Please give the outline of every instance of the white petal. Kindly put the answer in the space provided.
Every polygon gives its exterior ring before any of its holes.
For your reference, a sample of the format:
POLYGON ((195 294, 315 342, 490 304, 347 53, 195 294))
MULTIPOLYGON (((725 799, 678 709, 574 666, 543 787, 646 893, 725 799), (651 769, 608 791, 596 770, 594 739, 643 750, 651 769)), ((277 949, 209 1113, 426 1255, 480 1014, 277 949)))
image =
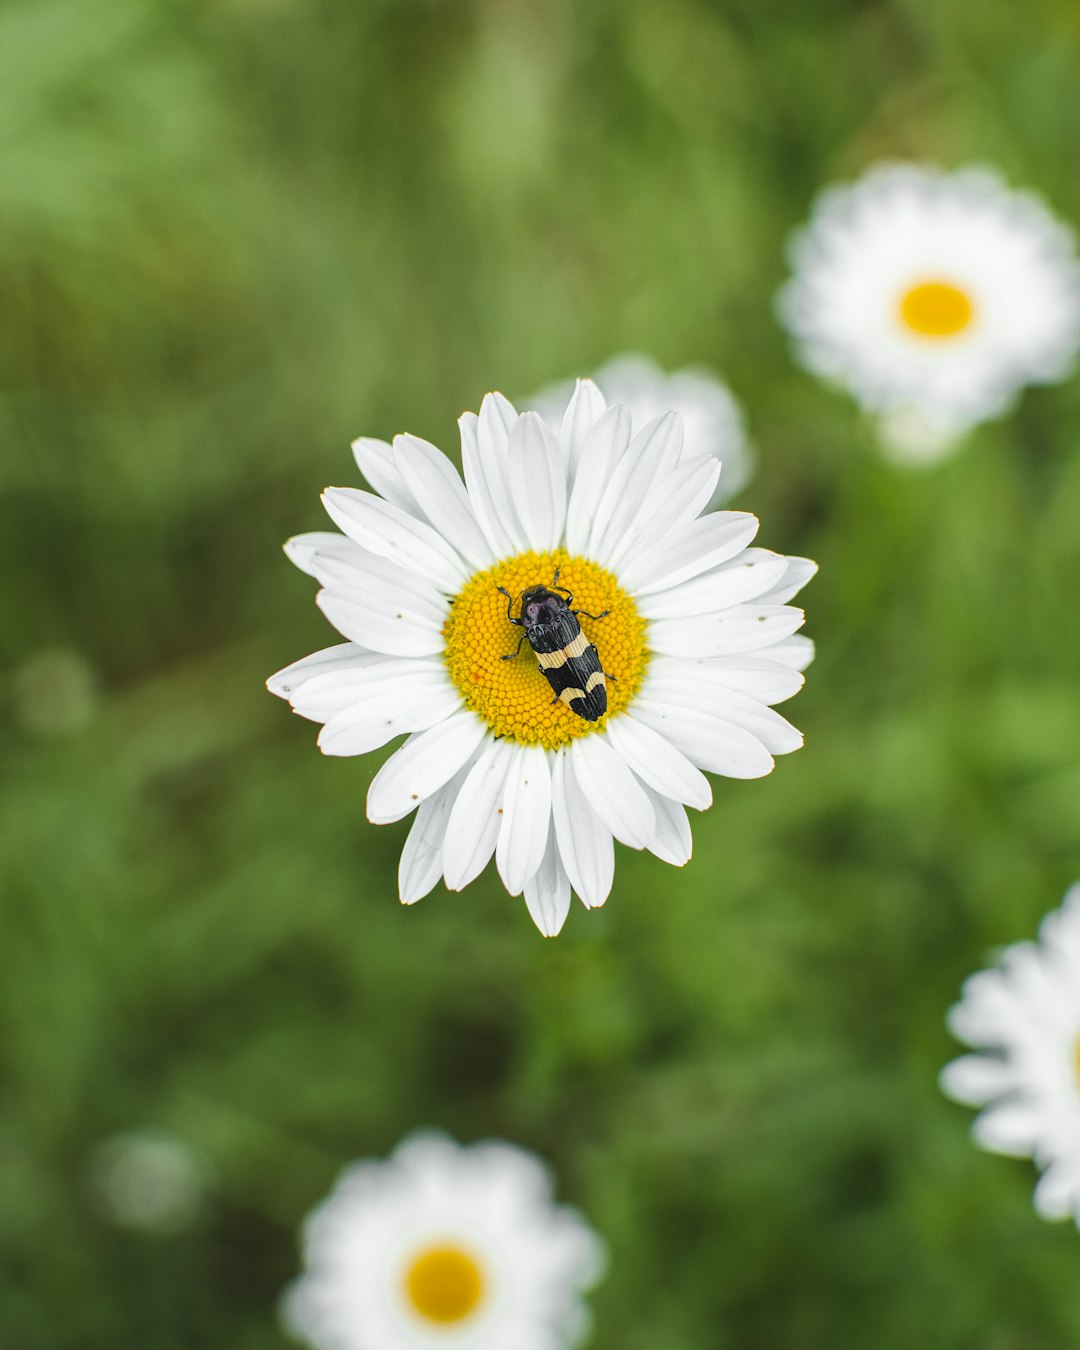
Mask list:
POLYGON ((655 485, 676 468, 682 448, 682 420, 676 413, 666 412, 648 424, 634 439, 611 473, 597 506, 590 535, 588 555, 606 567, 616 547, 622 539, 655 485))
POLYGON ((773 604, 787 604, 819 571, 818 565, 812 560, 796 556, 786 556, 787 570, 781 582, 766 594, 759 597, 762 602, 773 604))
POLYGON ((590 379, 579 379, 562 419, 559 431, 559 437, 571 483, 580 463, 589 431, 603 415, 607 406, 605 398, 596 384, 590 379))
POLYGON ((588 908, 602 906, 609 894, 614 880, 614 855, 612 834, 590 807, 579 786, 571 764, 569 751, 564 748, 552 755, 552 814, 561 857, 573 888, 588 908))
POLYGON ((1075 1165, 1070 1166, 1064 1162, 1058 1162, 1051 1165, 1039 1179, 1034 1194, 1034 1206, 1040 1217, 1052 1221, 1073 1217, 1080 1223, 1080 1176, 1075 1165))
POLYGON ((368 698, 398 687, 404 682, 426 693, 452 687, 443 663, 429 660, 381 657, 361 663, 355 661, 319 672, 304 681, 291 697, 292 706, 298 714, 311 720, 325 722, 337 714, 368 698))
POLYGON ((634 705, 636 716, 654 730, 672 741, 692 762, 705 771, 736 778, 757 778, 767 775, 774 767, 773 758, 758 739, 750 733, 729 723, 666 704, 654 703, 639 696, 634 705))
POLYGON ((724 687, 746 694, 764 704, 771 705, 787 700, 799 692, 805 683, 805 677, 788 665, 760 656, 732 656, 713 658, 683 658, 667 657, 657 654, 652 657, 649 670, 650 676, 669 672, 680 675, 701 671, 724 687))
POLYGON ((596 511, 615 466, 627 451, 631 430, 631 419, 628 410, 621 405, 614 405, 607 410, 588 432, 573 484, 567 511, 566 546, 571 555, 586 553, 596 511))
POLYGON ((313 568, 313 558, 318 549, 326 549, 345 544, 352 548, 357 547, 337 532, 317 531, 294 536, 287 540, 283 546, 287 557, 299 569, 312 576, 317 575, 313 568))
POLYGON ((509 483, 516 513, 528 546, 539 553, 556 548, 561 541, 566 513, 566 480, 558 440, 545 421, 535 411, 521 414, 510 434, 508 448, 509 483))
POLYGON ((524 895, 529 912, 541 933, 548 937, 556 936, 560 932, 569 911, 571 896, 571 889, 569 881, 561 863, 553 825, 549 823, 548 841, 539 867, 531 879, 524 885, 524 895))
POLYGON ((650 852, 663 861, 679 868, 687 864, 692 856, 692 835, 685 808, 665 795, 652 791, 646 784, 645 789, 648 794, 656 815, 656 829, 652 840, 648 847, 650 852))
POLYGON ((671 742, 629 714, 613 717, 607 724, 607 735, 615 749, 637 776, 660 794, 699 810, 705 810, 712 803, 712 791, 707 779, 671 742))
POLYGON ((463 475, 472 508, 482 532, 494 556, 502 557, 513 551, 501 522, 481 467, 479 444, 479 420, 476 414, 465 411, 458 420, 460 434, 463 475))
POLYGON ((499 808, 502 801, 507 770, 513 757, 511 743, 504 741, 491 741, 483 749, 460 789, 452 814, 444 850, 444 874, 448 889, 458 891, 471 883, 484 869, 494 853, 502 818, 499 808))
POLYGON ((656 620, 649 625, 647 642, 652 650, 668 655, 686 657, 710 657, 760 651, 794 633, 806 621, 802 609, 788 606, 772 606, 751 602, 718 613, 686 619, 656 620))
POLYGON ((616 571, 625 557, 639 547, 642 541, 650 542, 679 531, 699 516, 712 498, 720 473, 720 462, 712 456, 702 455, 687 460, 659 478, 648 493, 628 527, 614 544, 609 555, 608 566, 616 571))
POLYGON ((379 610, 393 611, 396 603, 418 617, 441 627, 450 611, 447 597, 423 577, 364 549, 342 536, 337 536, 338 543, 317 549, 310 556, 311 571, 328 590, 356 590, 368 592, 379 610))
POLYGON ((763 549, 746 548, 736 559, 671 588, 642 596, 638 602, 639 612, 648 619, 676 619, 704 615, 764 596, 784 578, 788 570, 788 559, 763 549))
POLYGON ((1015 1100, 1004 1102, 986 1109, 977 1117, 972 1126, 972 1135, 980 1146, 994 1152, 1017 1157, 1030 1157, 1037 1146, 1039 1138, 1039 1120, 1037 1112, 1033 1106, 1015 1100))
POLYGON ((327 721, 318 737, 319 747, 325 755, 345 757, 368 753, 386 744, 397 736, 425 730, 442 722, 462 706, 461 694, 446 681, 405 680, 399 677, 395 682, 381 685, 365 697, 363 703, 357 703, 335 714, 327 721))
POLYGON ((496 867, 510 895, 519 895, 540 865, 546 845, 551 808, 551 776, 545 752, 541 746, 517 746, 508 766, 504 788, 503 815, 496 847, 496 867))
POLYGON ((804 636, 794 636, 772 644, 761 652, 761 657, 770 661, 781 663, 798 672, 804 671, 813 660, 815 655, 815 646, 813 640, 804 636))
POLYGON ((418 437, 406 434, 395 437, 393 444, 396 464, 402 479, 426 518, 476 571, 488 567, 496 560, 493 551, 486 546, 465 487, 452 463, 437 447, 418 437))
POLYGON ((392 446, 387 441, 363 437, 352 441, 353 454, 360 472, 373 489, 383 498, 413 516, 420 516, 419 508, 400 475, 392 446))
POLYGON ((319 591, 315 601, 329 620, 342 635, 385 654, 403 657, 421 657, 439 654, 444 648, 444 639, 440 625, 410 609, 405 601, 377 591, 348 587, 319 591))
POLYGON ((487 731, 486 724, 470 711, 461 710, 430 729, 412 736, 382 766, 371 783, 367 798, 367 817, 374 824, 389 823, 403 818, 452 778, 477 748, 487 731))
POLYGON ((475 437, 467 433, 465 418, 461 420, 463 468, 465 480, 477 517, 496 555, 502 557, 523 551, 525 545, 514 510, 509 481, 508 448, 510 430, 518 418, 513 406, 499 394, 489 394, 484 398, 475 427, 475 437))
POLYGON ((323 649, 294 662, 278 671, 266 681, 268 690, 280 698, 289 699, 308 680, 330 671, 357 666, 386 659, 350 642, 346 642, 323 649))
POLYGON ((329 515, 349 537, 364 548, 426 578, 447 594, 456 592, 468 578, 468 572, 460 557, 447 541, 429 525, 379 497, 359 490, 343 488, 328 488, 323 494, 323 501, 329 515))
POLYGON ((648 796, 625 762, 605 738, 596 734, 572 741, 570 754, 575 776, 583 794, 594 811, 617 839, 631 848, 641 849, 649 846, 655 830, 655 815, 648 796))
POLYGON ((724 687, 705 670, 700 669, 679 675, 649 672, 641 693, 648 701, 669 704, 692 714, 716 718, 743 728, 754 736, 774 755, 787 754, 802 747, 802 734, 782 716, 756 699, 724 687))
POLYGON ((458 791, 469 770, 466 764, 444 787, 421 803, 403 849, 399 864, 399 896, 403 904, 412 904, 429 893, 441 877, 443 865, 443 850, 448 824, 458 791))
POLYGON ((954 1060, 943 1069, 939 1077, 939 1085, 944 1094, 956 1101, 972 1106, 982 1106, 1014 1089, 1018 1083, 1015 1069, 1004 1059, 981 1055, 967 1055, 954 1060))
POLYGON ((693 521, 675 536, 665 536, 658 544, 647 546, 620 569, 620 580, 625 587, 637 596, 671 588, 730 559, 751 543, 759 527, 757 518, 747 513, 724 511, 709 514, 693 521))

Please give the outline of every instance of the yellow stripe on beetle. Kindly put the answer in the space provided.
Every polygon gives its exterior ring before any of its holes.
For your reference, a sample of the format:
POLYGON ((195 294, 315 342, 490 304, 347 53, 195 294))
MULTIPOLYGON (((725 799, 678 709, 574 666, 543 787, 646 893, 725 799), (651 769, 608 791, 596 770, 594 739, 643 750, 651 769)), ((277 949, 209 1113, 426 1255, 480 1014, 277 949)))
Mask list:
POLYGON ((581 657, 586 653, 590 644, 584 632, 579 632, 577 636, 562 649, 552 652, 539 652, 535 653, 539 664, 542 669, 551 669, 558 668, 565 664, 568 660, 581 657))

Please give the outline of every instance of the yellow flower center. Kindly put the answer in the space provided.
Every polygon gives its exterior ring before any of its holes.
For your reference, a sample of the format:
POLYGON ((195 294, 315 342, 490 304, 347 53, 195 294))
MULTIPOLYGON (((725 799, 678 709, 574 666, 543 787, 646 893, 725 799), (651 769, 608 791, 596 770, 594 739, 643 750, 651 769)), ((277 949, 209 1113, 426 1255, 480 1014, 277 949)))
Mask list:
POLYGON ((932 280, 916 284, 902 294, 899 305, 900 320, 909 331, 920 337, 935 339, 948 339, 959 335, 969 328, 975 316, 975 305, 967 292, 951 282, 932 280))
POLYGON ((446 666, 469 707, 486 720, 495 735, 552 749, 603 727, 607 718, 625 709, 638 691, 646 668, 645 625, 631 597, 620 588, 614 576, 595 563, 558 550, 544 553, 531 552, 509 558, 472 577, 454 600, 444 629, 446 666), (560 585, 573 593, 572 609, 606 617, 591 619, 582 614, 578 618, 587 640, 595 644, 607 677, 608 714, 596 722, 585 721, 559 700, 542 672, 526 638, 516 659, 502 660, 513 652, 525 630, 508 622, 506 597, 496 588, 502 586, 513 598, 512 616, 519 617, 521 592, 540 584, 550 588, 558 568, 560 585))
POLYGON ((447 1245, 427 1249, 414 1258, 405 1273, 405 1292, 412 1309, 426 1320, 442 1326, 460 1322, 472 1315, 481 1303, 485 1292, 484 1275, 478 1262, 472 1255, 458 1247, 447 1245))
POLYGON ((1074 1044, 1073 1054, 1074 1064, 1074 1069, 1077 1089, 1080 1091, 1080 1035, 1078 1035, 1074 1044))

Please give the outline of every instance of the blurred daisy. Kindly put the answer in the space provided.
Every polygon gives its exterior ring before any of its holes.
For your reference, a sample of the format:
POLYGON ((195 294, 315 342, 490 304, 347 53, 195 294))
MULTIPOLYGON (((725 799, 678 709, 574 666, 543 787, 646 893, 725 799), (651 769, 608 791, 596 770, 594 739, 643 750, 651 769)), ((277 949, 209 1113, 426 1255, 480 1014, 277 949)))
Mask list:
POLYGON ((949 1012, 949 1026, 956 1036, 979 1051, 948 1064, 940 1080, 945 1093, 961 1103, 984 1108, 972 1127, 975 1141, 987 1150, 1019 1157, 1032 1157, 1043 1171, 1034 1196, 1036 1210, 1048 1220, 1072 1216, 1080 1225, 1080 883, 1069 891, 1061 908, 1043 919, 1037 943, 1019 943, 1005 949, 997 968, 981 972, 966 980, 961 1001, 949 1012))
MULTIPOLYGON (((647 355, 629 353, 610 358, 592 377, 609 403, 626 405, 635 425, 642 426, 670 409, 681 415, 684 431, 683 460, 706 453, 720 460, 723 469, 708 508, 713 509, 730 500, 751 480, 755 456, 746 436, 740 407, 724 382, 705 367, 687 367, 668 373, 647 355)), ((547 387, 528 402, 553 426, 558 426, 574 390, 573 381, 547 387)))
POLYGON ((488 1142, 465 1148, 438 1134, 420 1134, 406 1140, 387 1162, 365 1161, 348 1167, 329 1196, 307 1220, 304 1233, 305 1271, 286 1293, 283 1310, 289 1331, 321 1350, 556 1350, 579 1343, 589 1326, 582 1295, 602 1274, 603 1247, 576 1212, 553 1203, 548 1173, 534 1156, 506 1143, 488 1142))
POLYGON ((994 171, 970 167, 948 174, 923 166, 886 164, 873 168, 852 186, 830 188, 821 195, 808 225, 796 235, 789 250, 794 274, 779 296, 780 312, 806 368, 845 387, 867 411, 882 415, 880 429, 888 447, 900 458, 930 460, 942 456, 971 425, 1006 413, 1024 385, 1059 381, 1071 372, 1080 340, 1080 273, 1072 235, 1033 194, 1010 190, 994 171))
POLYGON ((556 434, 536 412, 520 414, 498 393, 460 419, 465 484, 440 450, 411 435, 353 444, 359 467, 376 492, 327 488, 323 504, 345 534, 303 534, 285 545, 291 559, 323 584, 316 602, 347 641, 288 666, 267 683, 301 715, 324 724, 318 744, 329 755, 362 755, 407 732, 408 739, 377 772, 367 796, 368 820, 381 825, 417 813, 399 865, 399 896, 411 904, 443 880, 454 891, 474 880, 492 858, 509 893, 522 894, 540 931, 553 936, 565 921, 573 888, 589 908, 603 904, 614 881, 613 839, 681 867, 692 854, 686 807, 706 809, 713 793, 703 771, 741 778, 762 777, 803 739, 771 706, 797 693, 813 646, 795 635, 805 616, 788 602, 815 572, 814 564, 751 547, 759 522, 746 512, 701 513, 712 496, 720 466, 711 454, 681 462, 681 419, 668 411, 633 435, 627 408, 607 403, 593 382, 580 381, 556 434), (559 584, 584 634, 538 659, 528 647, 516 657, 524 591, 559 584))

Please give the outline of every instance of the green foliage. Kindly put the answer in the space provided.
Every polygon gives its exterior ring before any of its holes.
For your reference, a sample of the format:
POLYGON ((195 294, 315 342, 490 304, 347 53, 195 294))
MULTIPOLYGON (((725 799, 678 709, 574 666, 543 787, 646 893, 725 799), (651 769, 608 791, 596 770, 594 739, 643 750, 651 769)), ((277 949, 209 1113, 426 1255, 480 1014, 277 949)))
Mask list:
POLYGON ((972 1150, 966 1113, 939 1098, 934 1077, 954 1051, 941 1021, 961 982, 994 945, 1027 936, 1079 872, 1080 706, 1076 700, 1080 383, 1035 393, 941 468, 906 475, 878 459, 853 407, 794 368, 771 313, 787 237, 818 187, 884 155, 990 161, 1080 220, 1080 21, 1070 0, 983 7, 956 0, 603 3, 274 0, 11 0, 0 13, 0 236, 4 702, 0 845, 5 937, 0 999, 0 1340, 20 1350, 253 1350, 281 1344, 273 1301, 296 1267, 295 1227, 349 1157, 386 1151, 415 1124, 438 1124, 464 1140, 498 1134, 536 1148, 611 1245, 611 1274, 596 1298, 596 1350, 804 1350, 837 1345, 892 1350, 1055 1350, 1080 1343, 1076 1230, 1042 1224, 1030 1209, 1031 1168, 972 1150), (740 503, 762 515, 764 544, 822 561, 806 601, 820 655, 792 712, 808 744, 762 783, 720 782, 684 873, 623 850, 612 900, 547 943, 493 880, 401 910, 394 875, 405 826, 373 830, 362 819, 372 762, 322 760, 306 725, 261 689, 267 673, 333 639, 278 547, 287 534, 321 526, 317 489, 354 478, 347 441, 407 429, 452 447, 455 415, 493 386, 516 396, 631 347, 721 368, 744 403, 762 464, 740 503), (92 1203, 87 1162, 102 1137, 141 1126, 169 1131, 207 1155, 217 1175, 201 1222, 175 1237, 110 1229, 92 1203))

